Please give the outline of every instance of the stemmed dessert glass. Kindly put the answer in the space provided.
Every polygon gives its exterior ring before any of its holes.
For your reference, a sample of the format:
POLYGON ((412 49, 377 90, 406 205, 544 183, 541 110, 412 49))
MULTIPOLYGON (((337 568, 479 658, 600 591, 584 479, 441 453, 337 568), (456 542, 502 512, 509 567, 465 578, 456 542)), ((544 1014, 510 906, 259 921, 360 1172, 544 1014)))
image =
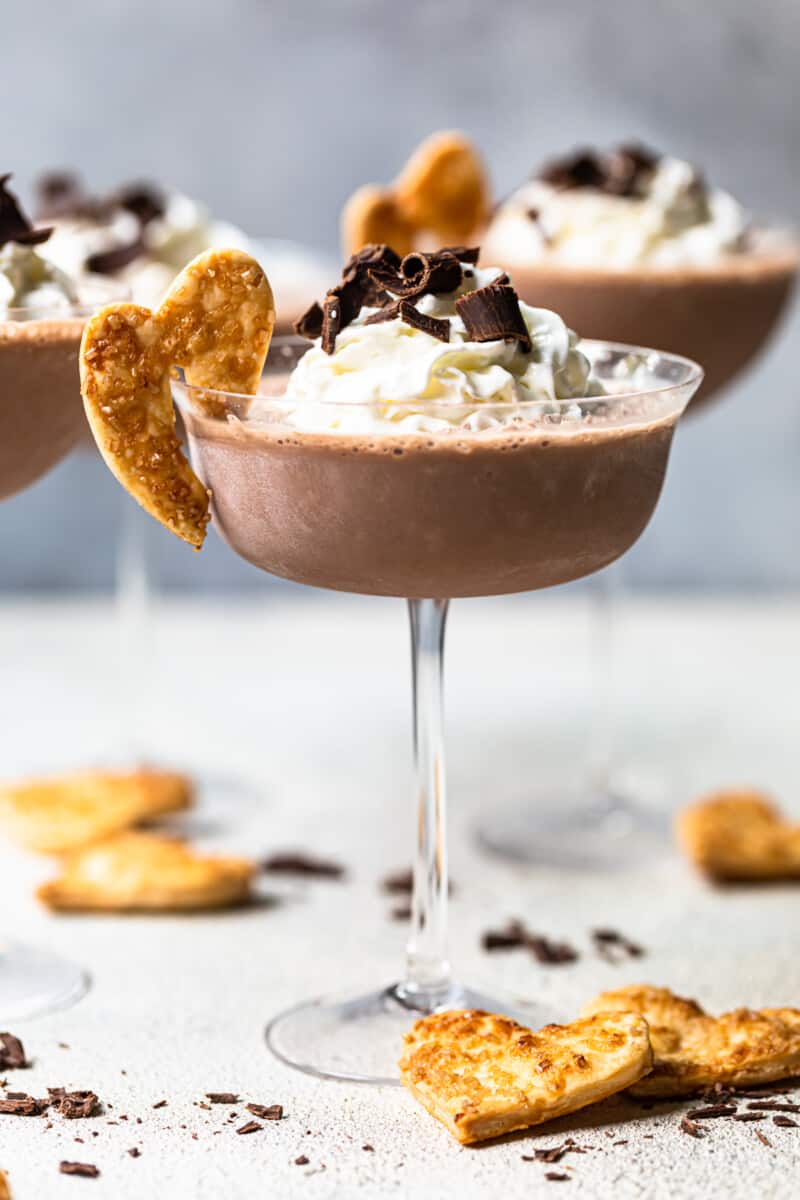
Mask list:
MULTIPOLYGON (((78 379, 78 355, 83 326, 98 304, 120 298, 119 289, 95 284, 80 297, 83 302, 46 311, 39 308, 11 308, 0 317, 0 500, 6 500, 33 483, 61 460, 77 443, 85 426, 78 379)), ((76 1003, 88 986, 88 977, 82 968, 50 951, 15 941, 0 942, 0 1021, 23 1019, 76 1003)))
MULTIPOLYGON (((493 428, 473 432, 458 421, 475 412, 475 404, 447 404, 448 430, 433 433, 396 430, 386 423, 368 433, 352 433, 363 405, 312 399, 312 429, 294 424, 298 406, 284 397, 287 376, 308 343, 276 338, 268 355, 259 399, 175 383, 175 397, 184 421, 193 466, 210 490, 217 530, 238 554, 261 568, 307 584, 364 593, 407 597, 411 628, 417 820, 411 924, 403 980, 367 994, 311 999, 275 1016, 265 1030, 268 1044, 279 1059, 314 1076, 371 1083, 395 1083, 402 1032, 420 1015, 455 1007, 479 1007, 509 1012, 503 1002, 476 992, 453 979, 447 953, 448 875, 442 701, 442 664, 448 597, 502 594, 556 585, 596 571, 626 551, 646 527, 660 493, 676 422, 703 377, 699 366, 681 357, 604 343, 581 343, 596 376, 615 393, 587 400, 494 403, 480 410, 496 419, 493 428), (620 380, 636 362, 637 390, 620 391, 620 380)), ((409 406, 416 415, 442 416, 442 401, 425 400, 409 406)))
MULTIPOLYGON (((693 399, 688 415, 703 411, 742 375, 765 349, 789 306, 800 266, 800 240, 796 232, 778 222, 761 222, 748 233, 748 251, 723 257, 719 262, 675 268, 641 264, 624 269, 545 262, 527 266, 509 263, 516 289, 525 301, 558 311, 569 326, 595 337, 664 345, 702 361, 706 377, 693 399)), ((618 756, 625 751, 614 744, 612 689, 621 604, 625 591, 624 567, 618 564, 595 579, 592 630, 594 649, 595 700, 592 707, 587 777, 573 789, 563 780, 550 780, 546 793, 523 788, 477 829, 479 841, 485 848, 517 862, 542 862, 569 868, 621 869, 664 852, 669 846, 669 815, 663 808, 641 801, 620 774, 618 756)))

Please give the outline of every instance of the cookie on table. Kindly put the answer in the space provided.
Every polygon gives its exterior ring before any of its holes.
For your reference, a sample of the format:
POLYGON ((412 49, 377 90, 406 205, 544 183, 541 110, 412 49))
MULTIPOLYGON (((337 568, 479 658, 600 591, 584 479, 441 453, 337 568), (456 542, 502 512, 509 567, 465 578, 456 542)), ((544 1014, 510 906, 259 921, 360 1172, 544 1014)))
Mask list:
POLYGON ((713 794, 683 809, 677 816, 676 832, 679 843, 690 860, 706 875, 719 881, 800 879, 800 825, 788 822, 768 797, 759 792, 730 790, 713 794))
POLYGON ((459 1010, 437 1013, 417 1021, 405 1039, 405 1049, 400 1065, 402 1082, 420 1102, 461 1144, 481 1141, 535 1125, 575 1111, 631 1086, 650 1070, 652 1057, 646 1021, 632 1012, 601 1013, 566 1025, 549 1025, 535 1032, 507 1017, 476 1010, 459 1010))
POLYGON ((177 772, 144 769, 133 772, 86 771, 32 780, 0 788, 0 832, 24 848, 44 853, 61 854, 104 838, 123 830, 190 807, 193 801, 193 786, 188 777, 177 772))
POLYGON ((719 1083, 740 1086, 774 1082, 800 1073, 800 1009, 780 1008, 756 1010, 741 1008, 716 1017, 707 1014, 697 1002, 677 996, 667 989, 644 985, 634 985, 600 994, 583 1009, 584 1016, 620 1012, 643 1017, 649 1027, 654 1059, 652 1072, 629 1088, 637 1096, 665 1097, 688 1095, 719 1083))
POLYGON ((61 911, 98 912, 175 912, 219 909, 246 903, 250 898, 255 868, 251 862, 238 858, 199 854, 180 840, 141 832, 122 834, 70 855, 63 864, 62 875, 38 888, 38 896, 50 909, 61 911))

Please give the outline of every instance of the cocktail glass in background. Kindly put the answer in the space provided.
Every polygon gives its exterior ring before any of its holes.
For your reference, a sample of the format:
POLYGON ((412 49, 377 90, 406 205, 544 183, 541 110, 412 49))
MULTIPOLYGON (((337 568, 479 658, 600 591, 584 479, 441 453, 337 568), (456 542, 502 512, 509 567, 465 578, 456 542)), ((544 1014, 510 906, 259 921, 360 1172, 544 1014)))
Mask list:
MULTIPOLYGON (((407 598, 411 626, 417 804, 412 919, 403 979, 367 994, 316 998, 274 1016, 267 1028, 267 1044, 282 1061, 315 1076, 364 1082, 395 1083, 400 1034, 421 1014, 470 1005, 509 1011, 502 1002, 475 992, 453 978, 447 954, 448 873, 442 703, 442 660, 448 600, 456 597, 496 595, 554 586, 598 571, 627 551, 647 526, 661 490, 676 422, 702 380, 698 365, 678 356, 598 342, 580 342, 597 379, 617 387, 616 393, 583 400, 491 403, 487 409, 495 427, 471 429, 460 424, 458 404, 446 402, 447 431, 427 432, 384 425, 371 429, 366 405, 319 399, 309 426, 284 394, 287 376, 308 344, 276 338, 269 351, 260 398, 174 385, 194 468, 212 492, 215 528, 239 555, 266 571, 317 587, 407 598), (620 395, 620 374, 636 363, 635 387, 620 395)), ((409 411, 434 419, 443 415, 441 400, 415 401, 409 411)), ((463 419, 476 409, 464 404, 463 419)))

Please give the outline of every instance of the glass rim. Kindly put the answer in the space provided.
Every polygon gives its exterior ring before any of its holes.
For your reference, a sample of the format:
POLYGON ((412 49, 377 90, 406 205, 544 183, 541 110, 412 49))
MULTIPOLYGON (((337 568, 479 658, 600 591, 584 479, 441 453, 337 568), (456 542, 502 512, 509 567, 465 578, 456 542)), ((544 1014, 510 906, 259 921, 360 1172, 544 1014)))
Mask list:
MULTIPOLYGON (((398 408, 409 407, 417 411, 445 406, 454 409, 479 407, 494 411, 527 410, 545 405, 563 412, 578 403, 585 407, 613 404, 618 405, 645 397, 653 397, 686 389, 696 390, 702 383, 705 373, 701 365, 688 357, 669 351, 600 339, 579 339, 575 348, 610 352, 624 357, 628 355, 654 356, 686 369, 686 376, 679 381, 661 382, 657 385, 607 393, 596 396, 493 401, 475 398, 453 401, 442 397, 356 400, 352 401, 322 397, 312 400, 294 401, 298 404, 314 404, 339 409, 372 407, 377 404, 398 408)), ((175 367, 173 381, 179 391, 240 405, 248 406, 256 399, 277 405, 286 403, 285 396, 239 393, 220 389, 188 384, 180 367, 175 367)), ((274 348, 305 346, 310 350, 314 343, 297 335, 282 335, 272 337, 267 358, 274 348)), ((180 408, 183 402, 180 397, 177 402, 180 408)))

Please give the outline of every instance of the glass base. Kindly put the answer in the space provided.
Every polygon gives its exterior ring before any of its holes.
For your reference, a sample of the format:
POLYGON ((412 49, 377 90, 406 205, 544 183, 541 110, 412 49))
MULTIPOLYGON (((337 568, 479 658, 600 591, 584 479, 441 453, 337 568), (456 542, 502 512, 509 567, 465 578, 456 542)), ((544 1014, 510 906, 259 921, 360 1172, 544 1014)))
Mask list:
POLYGON ((403 984, 353 997, 324 997, 286 1009, 270 1021, 265 1032, 267 1044, 277 1058, 291 1067, 318 1078, 377 1085, 400 1085, 398 1061, 402 1054, 403 1036, 419 1018, 435 1011, 474 1008, 503 1013, 527 1025, 538 1027, 553 1019, 553 1014, 532 1008, 523 1012, 481 993, 454 983, 432 1003, 407 992, 403 984))
POLYGON ((17 943, 0 943, 0 1023, 4 1026, 10 1023, 72 1006, 88 991, 89 975, 77 965, 57 955, 28 945, 17 943))
POLYGON ((538 798, 528 795, 516 804, 494 811, 490 824, 477 829, 478 841, 484 848, 497 855, 520 863, 538 863, 565 869, 610 871, 630 869, 671 852, 669 814, 636 803, 623 794, 599 788, 570 792, 567 788, 549 790, 538 798))

